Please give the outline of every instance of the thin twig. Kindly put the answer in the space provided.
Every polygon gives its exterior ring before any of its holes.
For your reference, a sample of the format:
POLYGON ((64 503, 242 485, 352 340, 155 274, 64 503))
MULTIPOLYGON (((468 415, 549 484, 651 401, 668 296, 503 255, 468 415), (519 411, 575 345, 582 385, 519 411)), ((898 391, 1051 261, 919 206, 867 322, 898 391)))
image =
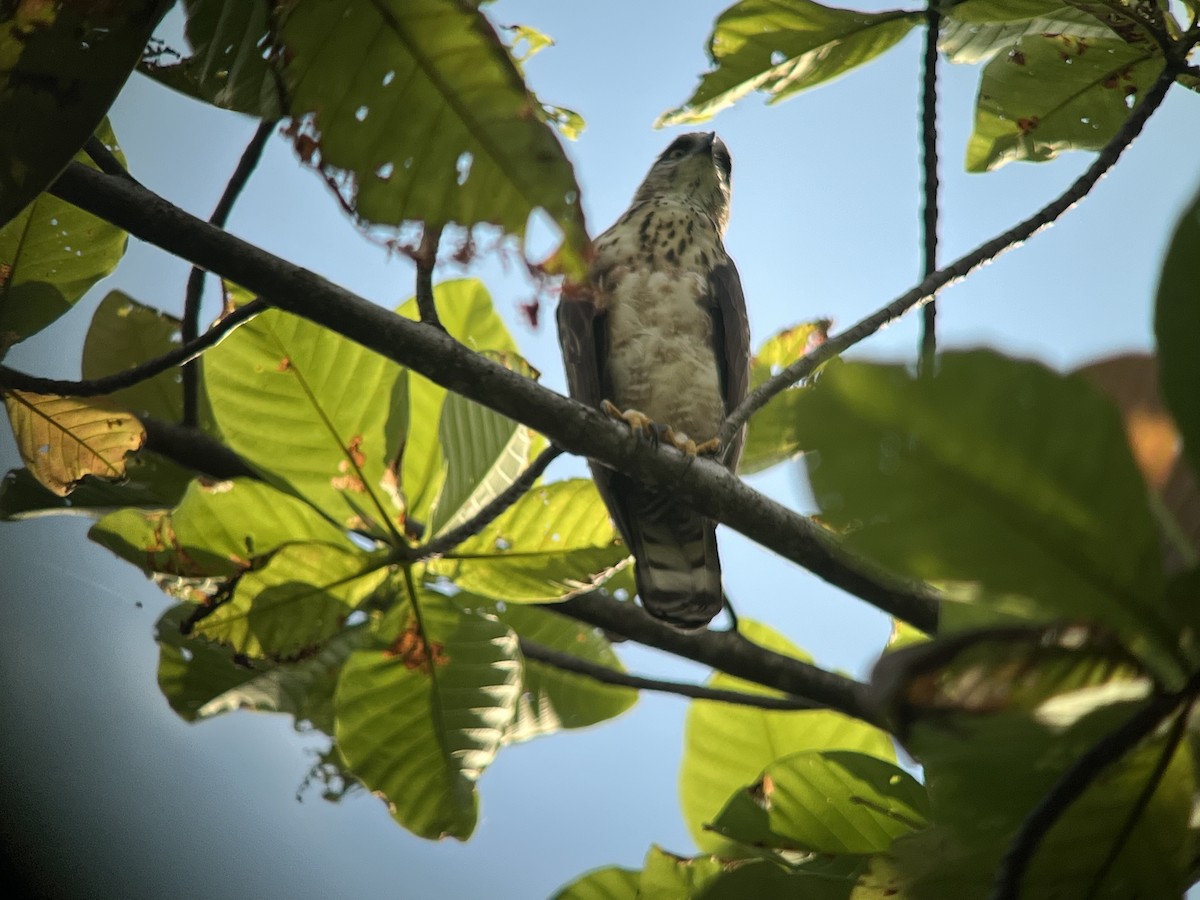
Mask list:
MULTIPOLYGON (((937 106, 937 83, 938 43, 941 15, 934 0, 929 0, 926 10, 926 29, 923 61, 921 135, 922 169, 922 222, 923 254, 922 277, 927 279, 937 268, 939 201, 937 106)), ((921 341, 917 372, 924 376, 933 374, 937 349, 936 324, 936 299, 931 299, 923 308, 921 341)))
POLYGON ((754 490, 720 465, 708 459, 688 460, 672 447, 654 447, 631 436, 629 430, 593 408, 555 392, 450 338, 444 331, 399 316, 239 238, 212 227, 137 184, 105 176, 82 164, 70 164, 51 188, 51 193, 124 229, 131 234, 246 288, 280 308, 324 327, 421 374, 437 384, 539 431, 567 452, 587 456, 647 484, 667 486, 684 502, 885 612, 930 633, 937 625, 938 593, 928 586, 892 576, 851 555, 833 536, 806 517, 754 490))
POLYGON ((213 345, 240 323, 270 307, 263 299, 255 299, 228 314, 203 334, 167 353, 120 372, 88 380, 62 380, 37 377, 0 364, 0 387, 46 394, 81 397, 101 396, 138 384, 194 358, 213 345))
POLYGON ((423 323, 439 328, 443 328, 437 311, 432 284, 432 277, 436 262, 437 253, 442 230, 441 226, 431 226, 427 224, 424 228, 419 246, 413 257, 416 267, 416 289, 415 293, 420 319, 423 323))
POLYGON ((679 695, 685 697, 764 709, 793 711, 819 709, 819 705, 804 698, 763 695, 632 675, 523 638, 519 641, 522 654, 528 659, 549 665, 561 670, 585 676, 599 682, 612 685, 679 695))
POLYGON ((471 537, 477 534, 525 494, 546 469, 563 451, 551 444, 537 456, 513 483, 467 520, 423 545, 402 551, 404 558, 411 560, 421 560, 446 554, 471 537))
MULTIPOLYGON (((275 127, 274 121, 262 121, 243 153, 208 221, 216 227, 223 228, 233 207, 261 158, 265 146, 275 127)), ((199 336, 199 322, 206 271, 194 265, 189 275, 185 291, 184 309, 181 322, 181 336, 185 344, 199 336)), ((182 367, 183 408, 181 423, 186 426, 195 426, 198 420, 200 368, 197 361, 190 361, 182 367)))
POLYGON ((1107 734, 1081 755, 1058 779, 1026 817, 1005 853, 992 883, 991 900, 1017 900, 1024 876, 1038 848, 1045 836, 1066 811, 1108 767, 1119 761, 1156 728, 1183 702, 1190 702, 1200 690, 1200 673, 1192 675, 1182 690, 1177 693, 1156 695, 1115 730, 1107 734))
POLYGON ((932 274, 916 286, 865 318, 825 342, 760 385, 727 417, 720 431, 721 440, 727 443, 749 418, 780 392, 811 375, 817 367, 875 333, 914 307, 927 302, 938 290, 960 279, 1053 222, 1087 195, 1142 130, 1149 117, 1160 105, 1173 81, 1176 69, 1169 63, 1120 130, 1098 155, 1092 165, 1063 193, 1027 219, 932 274))

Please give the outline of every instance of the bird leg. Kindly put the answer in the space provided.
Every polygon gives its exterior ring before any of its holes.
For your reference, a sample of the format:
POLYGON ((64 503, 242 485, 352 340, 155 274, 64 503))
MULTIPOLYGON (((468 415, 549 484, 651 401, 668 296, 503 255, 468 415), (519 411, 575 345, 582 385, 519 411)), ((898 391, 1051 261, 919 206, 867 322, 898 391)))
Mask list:
POLYGON ((698 444, 685 433, 677 431, 667 424, 656 423, 643 413, 636 409, 622 410, 607 399, 601 401, 601 408, 610 417, 628 425, 633 432, 649 439, 652 444, 666 443, 688 456, 716 454, 720 449, 721 445, 719 438, 713 438, 698 444))

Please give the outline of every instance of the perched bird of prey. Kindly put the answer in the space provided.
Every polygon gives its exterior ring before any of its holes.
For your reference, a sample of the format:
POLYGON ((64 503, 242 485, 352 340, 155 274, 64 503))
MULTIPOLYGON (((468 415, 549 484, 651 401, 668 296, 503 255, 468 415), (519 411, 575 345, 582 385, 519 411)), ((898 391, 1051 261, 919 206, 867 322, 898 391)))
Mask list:
MULTIPOLYGON (((669 441, 687 453, 715 453, 733 471, 740 455, 743 436, 740 432, 728 448, 720 448, 716 437, 724 416, 747 395, 749 376, 749 330, 740 278, 721 241, 730 217, 731 157, 724 143, 711 132, 680 135, 655 161, 627 211, 598 239, 586 289, 566 292, 558 310, 559 332, 571 396, 625 421, 651 439, 669 441)), ((680 629, 703 628, 723 607, 722 583, 714 523, 663 491, 649 489, 627 476, 592 462, 593 478, 616 524, 635 557, 638 594, 648 613, 680 629)))

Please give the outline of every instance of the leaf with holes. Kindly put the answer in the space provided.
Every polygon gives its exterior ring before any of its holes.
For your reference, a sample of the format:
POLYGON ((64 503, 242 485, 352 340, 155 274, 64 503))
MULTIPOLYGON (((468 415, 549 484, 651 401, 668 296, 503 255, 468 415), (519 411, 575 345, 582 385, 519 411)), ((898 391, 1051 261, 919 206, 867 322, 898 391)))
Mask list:
POLYGON ((717 19, 708 50, 714 67, 704 75, 693 96, 681 106, 662 115, 656 125, 665 126, 703 122, 755 91, 766 93, 772 104, 847 72, 891 48, 922 20, 921 14, 897 10, 875 13, 827 7, 808 0, 742 0, 724 11, 717 19))
POLYGON ((139 70, 158 81, 187 95, 219 107, 271 120, 279 118, 282 112, 278 78, 264 52, 268 37, 270 6, 262 3, 247 3, 242 0, 183 0, 186 17, 185 33, 193 55, 179 62, 163 64, 150 53, 143 60, 139 70))
POLYGON ((987 64, 981 77, 973 133, 967 147, 966 168, 973 172, 991 171, 1013 160, 1046 161, 1067 150, 1099 150, 1107 144, 1128 118, 1131 109, 1150 87, 1164 66, 1161 55, 1153 48, 1132 46, 1117 39, 1078 38, 1063 34, 1029 35, 987 64))
MULTIPOLYGON (((744 850, 706 829, 736 792, 753 782, 767 766, 784 756, 804 750, 855 750, 892 763, 896 757, 889 735, 875 727, 833 711, 773 711, 723 704, 711 701, 694 701, 689 708, 684 739, 684 754, 680 772, 680 796, 683 813, 692 837, 702 850, 736 856, 746 855, 744 850)), ((760 624, 742 619, 738 630, 753 642, 780 653, 808 661, 804 654, 779 634, 760 624)), ((713 687, 766 694, 774 692, 719 672, 706 682, 713 687)))
POLYGON ((229 583, 229 599, 218 599, 211 612, 196 623, 195 634, 227 645, 240 653, 254 657, 267 657, 278 660, 301 657, 340 631, 347 616, 381 584, 387 572, 380 558, 321 543, 288 543, 229 583))
POLYGON ((25 2, 5 5, 4 21, 0 21, 0 121, 6 124, 0 131, 0 225, 4 225, 46 189, 103 121, 105 114, 133 70, 157 22, 171 5, 163 0, 122 0, 102 3, 67 3, 25 2))
POLYGON ((43 486, 61 497, 69 494, 80 480, 89 475, 108 480, 124 478, 126 454, 140 449, 145 439, 145 432, 137 418, 101 400, 64 397, 10 390, 3 395, 19 452, 29 470, 43 486))
POLYGON ((564 235, 559 261, 575 274, 582 274, 588 240, 575 176, 540 101, 528 90, 518 68, 485 15, 473 6, 448 0, 351 0, 341 4, 285 3, 278 33, 284 48, 283 74, 294 124, 292 132, 300 157, 336 177, 359 217, 384 226, 419 220, 433 225, 491 223, 522 237, 531 213, 542 208, 564 235), (344 65, 353 57, 353 70, 344 65))
MULTIPOLYGON (((22 209, 12 211, 13 216, 0 231, 0 357, 11 344, 35 334, 70 309, 97 280, 112 272, 124 254, 127 238, 125 232, 53 196, 42 194, 22 209)), ((96 131, 96 137, 124 161, 106 119, 96 131)), ((76 159, 94 168, 95 164, 82 151, 76 159)))
POLYGON ((460 588, 497 600, 521 603, 536 603, 560 600, 608 581, 621 568, 625 568, 629 553, 615 533, 602 502, 591 480, 575 479, 533 488, 475 537, 470 538, 441 559, 429 563, 428 572, 452 579, 460 588))
POLYGON ((393 460, 403 444, 408 422, 407 372, 395 363, 321 326, 273 309, 242 325, 206 354, 203 374, 205 393, 223 440, 275 486, 309 502, 342 526, 381 537, 402 524, 403 516, 385 489, 393 460))
POLYGON ((1027 36, 1048 34, 1065 35, 1073 38, 1110 39, 1115 37, 1113 31, 1088 12, 1059 0, 966 0, 945 8, 937 47, 951 63, 974 64, 988 60, 1001 50, 1006 50, 1027 36))
POLYGON ((336 741, 350 769, 371 790, 386 801, 395 820, 416 834, 431 839, 451 836, 464 841, 475 829, 479 807, 474 783, 496 755, 516 708, 521 676, 516 636, 497 620, 463 610, 442 595, 418 591, 419 616, 409 601, 391 610, 378 625, 375 645, 353 652, 342 670, 334 700, 336 741))

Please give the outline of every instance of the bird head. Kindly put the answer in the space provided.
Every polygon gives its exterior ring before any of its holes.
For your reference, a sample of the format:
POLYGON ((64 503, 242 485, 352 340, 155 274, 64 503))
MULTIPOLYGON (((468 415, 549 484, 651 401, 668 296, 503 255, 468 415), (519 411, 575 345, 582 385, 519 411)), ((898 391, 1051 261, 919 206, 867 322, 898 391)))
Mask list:
POLYGON ((728 223, 731 191, 731 156, 724 142, 713 132, 687 133, 676 138, 656 160, 636 193, 635 202, 664 197, 699 206, 714 220, 719 232, 723 233, 728 223))

